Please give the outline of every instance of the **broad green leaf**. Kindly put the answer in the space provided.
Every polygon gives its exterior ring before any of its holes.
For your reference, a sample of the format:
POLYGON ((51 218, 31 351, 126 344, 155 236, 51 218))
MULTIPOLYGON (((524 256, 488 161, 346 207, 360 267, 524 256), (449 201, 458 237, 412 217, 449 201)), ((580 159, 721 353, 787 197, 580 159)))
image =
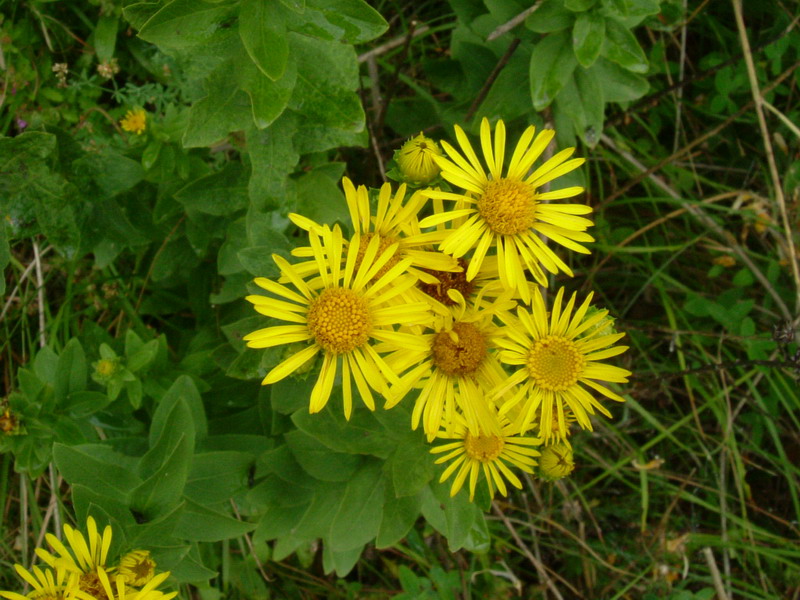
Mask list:
POLYGON ((642 97, 649 88, 647 79, 622 68, 618 65, 601 57, 593 67, 597 72, 598 79, 602 82, 604 99, 608 102, 628 102, 642 97))
POLYGON ((358 561, 363 551, 363 546, 358 547, 342 551, 337 551, 331 548, 331 545, 323 543, 323 570, 327 573, 335 572, 339 577, 345 577, 353 568, 358 561))
POLYGON ((55 384, 54 389, 56 402, 64 402, 69 394, 86 389, 87 368, 85 354, 80 343, 76 338, 72 338, 63 349, 59 356, 55 376, 55 384))
POLYGON ((62 409, 73 417, 78 419, 87 417, 97 412, 109 404, 111 400, 106 394, 94 391, 77 391, 68 395, 61 405, 62 409))
MULTIPOLYGON (((491 87, 474 119, 487 115, 491 118, 492 115, 500 116, 508 122, 518 117, 528 114, 531 109, 530 97, 526 94, 520 92, 521 82, 526 81, 529 76, 531 49, 531 44, 520 44, 516 51, 511 57, 491 87)), ((390 105, 390 111, 397 101, 393 101, 390 105)))
POLYGON ((568 115, 574 127, 576 133, 591 147, 595 146, 602 131, 604 119, 604 107, 603 88, 597 76, 596 69, 590 69, 576 68, 571 79, 556 99, 556 107, 558 111, 562 111, 568 115))
POLYGON ((300 123, 293 138, 295 151, 301 154, 315 153, 334 148, 359 146, 365 148, 368 144, 368 133, 366 129, 358 131, 327 126, 319 125, 312 121, 305 121, 300 123))
POLYGON ((255 524, 244 522, 231 517, 226 514, 215 511, 194 502, 187 500, 183 510, 179 514, 175 528, 174 535, 186 540, 201 542, 215 542, 239 537, 255 529, 255 524))
POLYGON ((129 527, 135 526, 136 522, 128 507, 127 503, 118 501, 119 499, 101 494, 83 484, 70 485, 76 517, 79 523, 85 523, 88 516, 93 515, 96 519, 97 514, 93 508, 100 507, 105 514, 109 516, 114 532, 112 543, 117 543, 117 537, 124 535, 124 531, 129 527), (114 527, 115 523, 120 527, 114 527))
POLYGON ((302 517, 291 530, 290 534, 301 538, 312 539, 322 538, 328 534, 332 522, 339 509, 347 487, 346 483, 340 482, 331 483, 323 482, 317 482, 315 487, 313 500, 302 517))
POLYGON ((359 83, 358 76, 358 67, 355 51, 352 46, 291 33, 289 37, 292 54, 297 58, 297 82, 288 107, 302 114, 304 119, 311 120, 318 124, 358 132, 364 128, 364 112, 357 91, 359 83))
POLYGON ((149 438, 151 447, 161 437, 164 427, 164 421, 174 404, 180 400, 184 401, 189 410, 197 438, 206 437, 208 430, 203 404, 194 381, 188 375, 180 375, 161 399, 153 417, 149 438))
POLYGON ((580 12, 585 11, 591 8, 595 4, 597 0, 564 0, 564 6, 569 10, 575 12, 580 12))
POLYGON ((164 48, 177 49, 186 49, 209 42, 216 33, 228 26, 233 19, 234 8, 229 3, 214 3, 201 0, 173 0, 153 15, 142 27, 138 35, 143 39, 164 48))
POLYGON ((375 544, 378 549, 391 547, 407 535, 420 515, 422 500, 421 494, 414 495, 397 498, 391 497, 391 492, 387 492, 380 525, 375 544))
POLYGON ((118 17, 110 15, 104 15, 99 18, 97 25, 94 30, 94 47, 99 61, 108 61, 113 57, 116 42, 118 22, 118 17))
POLYGON ((194 437, 181 432, 177 440, 171 440, 171 451, 156 471, 148 476, 131 494, 131 505, 150 518, 162 515, 177 506, 182 496, 186 481, 192 462, 194 442, 194 437))
POLYGON ((57 372, 58 356, 50 346, 45 346, 38 351, 34 360, 34 371, 36 375, 41 381, 49 384, 55 386, 57 372))
POLYGON ((151 340, 133 352, 127 353, 127 368, 132 372, 136 372, 149 366, 155 359, 159 350, 159 344, 158 340, 151 340))
POLYGON ((359 548, 374 538, 379 530, 383 509, 385 482, 378 464, 372 463, 364 466, 350 479, 338 510, 331 524, 328 540, 332 550, 339 552, 359 548))
POLYGON ((319 223, 332 224, 337 221, 344 223, 349 223, 349 214, 344 196, 336 182, 318 169, 316 169, 305 174, 296 180, 297 200, 297 212, 319 223))
POLYGON ((37 222, 43 233, 51 244, 56 247, 69 258, 73 257, 77 252, 80 246, 81 232, 77 224, 74 206, 72 200, 78 197, 77 189, 58 175, 41 174, 31 185, 31 192, 35 193, 34 203, 37 222))
POLYGON ((228 162, 220 171, 193 181, 175 193, 175 198, 188 208, 212 215, 219 216, 229 215, 246 207, 248 202, 244 167, 238 162, 228 162))
POLYGON ((144 170, 141 163, 108 149, 96 153, 88 154, 80 159, 73 162, 72 168, 79 171, 92 179, 100 195, 105 198, 109 198, 115 196, 131 189, 144 179, 144 170))
POLYGON ((69 446, 57 443, 53 447, 53 458, 59 471, 67 482, 72 485, 82 484, 99 494, 105 495, 121 502, 126 502, 130 492, 142 482, 133 472, 117 464, 98 459, 94 452, 95 445, 69 446))
MULTIPOLYGON (((303 410, 308 410, 310 394, 316 382, 316 377, 312 374, 307 374, 303 377, 290 376, 283 379, 270 386, 270 398, 272 409, 282 414, 287 415, 303 410)), ((262 318, 261 327, 266 326, 262 318)))
POLYGON ((358 468, 362 461, 361 456, 350 454, 333 452, 313 437, 299 430, 295 430, 285 434, 287 445, 297 461, 306 472, 316 479, 329 482, 340 482, 349 480, 358 468))
POLYGON ((283 16, 283 11, 281 5, 275 1, 251 0, 242 0, 239 11, 239 35, 246 50, 253 62, 264 75, 275 81, 282 77, 286 69, 289 52, 286 27, 283 16))
POLYGON ((207 96, 191 106, 189 117, 189 122, 182 140, 183 147, 206 147, 226 138, 229 132, 247 129, 254 120, 249 96, 238 87, 235 78, 231 74, 233 62, 226 62, 216 69, 205 82, 207 96))
POLYGON ((606 19, 598 13, 594 11, 580 13, 576 20, 573 29, 573 44, 575 56, 582 67, 589 68, 595 61, 599 55, 602 48, 605 37, 606 19))
MULTIPOLYGON (((455 552, 463 547, 467 540, 476 518, 483 518, 478 508, 470 502, 468 493, 463 489, 453 497, 449 496, 450 485, 447 481, 445 484, 435 484, 424 489, 422 493, 422 506, 421 510, 428 523, 447 538, 450 551, 455 552)), ((486 482, 479 482, 481 486, 486 482)))
POLYGON ((253 535, 253 543, 256 544, 260 542, 270 541, 280 537, 290 535, 309 508, 311 500, 310 494, 305 504, 290 506, 272 506, 261 516, 253 535))
POLYGON ((123 8, 123 16, 130 24, 135 29, 140 30, 148 20, 162 8, 163 2, 157 1, 155 2, 137 2, 129 5, 123 8))
POLYGON ((256 477, 262 477, 269 474, 277 475, 278 479, 273 478, 260 483, 251 490, 254 500, 261 504, 268 505, 292 505, 304 503, 310 500, 311 493, 316 481, 306 473, 290 452, 288 446, 284 444, 262 454, 257 460, 256 477), (287 492, 289 487, 296 488, 293 494, 287 492))
POLYGON ((344 41, 350 44, 360 44, 371 40, 383 34, 388 28, 388 24, 378 11, 362 0, 308 0, 308 10, 303 15, 307 22, 313 21, 313 15, 308 13, 319 12, 324 18, 327 24, 316 22, 321 26, 338 41, 344 41))
POLYGON ((293 92, 297 78, 296 63, 294 58, 290 57, 287 65, 281 77, 274 81, 259 71, 250 59, 245 56, 236 60, 236 72, 241 89, 247 93, 251 102, 253 122, 259 130, 267 127, 281 115, 287 106, 293 92))
POLYGON ((150 448, 146 454, 142 457, 136 471, 141 477, 148 477, 165 463, 173 453, 177 445, 181 444, 184 439, 190 443, 190 447, 194 448, 194 426, 189 409, 186 402, 183 398, 178 398, 175 402, 159 406, 153 418, 151 427, 150 448), (157 437, 152 436, 154 429, 158 431, 157 437), (158 410, 165 405, 165 410, 158 410))
POLYGON ((259 245, 240 250, 237 255, 242 265, 253 275, 259 277, 277 277, 279 273, 272 257, 272 253, 287 254, 291 248, 291 244, 284 234, 279 231, 273 231, 268 233, 263 231, 259 237, 259 245))
POLYGON ((434 462, 435 458, 429 451, 429 446, 423 442, 421 435, 410 434, 403 437, 402 441, 398 443, 397 448, 386 462, 386 468, 390 470, 394 493, 398 498, 416 495, 427 485, 434 475, 434 462))
POLYGON ((259 211, 280 206, 285 195, 287 178, 297 165, 300 156, 293 147, 292 138, 296 130, 296 119, 294 115, 285 113, 267 128, 263 130, 252 128, 247 131, 247 147, 249 152, 252 170, 248 189, 251 201, 259 211))
POLYGON ((564 31, 547 36, 536 45, 531 56, 529 75, 530 79, 532 101, 535 109, 540 111, 549 106, 569 79, 577 64, 569 32, 564 31))
POLYGON ((303 14, 305 10, 305 0, 280 0, 281 4, 293 11, 299 14, 303 14))
POLYGON ((190 499, 200 504, 211 505, 225 501, 239 492, 247 485, 248 470, 254 462, 255 458, 252 454, 232 451, 215 451, 196 454, 193 459, 191 470, 187 479, 184 493, 190 499))
POLYGON ((603 56, 632 72, 642 74, 647 72, 649 67, 647 57, 632 32, 617 20, 613 19, 606 19, 606 35, 603 48, 603 56))
POLYGON ((575 19, 575 14, 564 6, 564 0, 548 0, 543 3, 532 13, 526 18, 525 23, 526 28, 537 33, 546 34, 564 30, 571 27, 575 19))

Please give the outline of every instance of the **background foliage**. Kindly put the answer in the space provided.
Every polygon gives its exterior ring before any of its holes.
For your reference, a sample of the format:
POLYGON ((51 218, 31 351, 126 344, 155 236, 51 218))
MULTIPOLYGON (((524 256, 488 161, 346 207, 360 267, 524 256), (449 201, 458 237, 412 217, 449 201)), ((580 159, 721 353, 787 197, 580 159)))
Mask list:
POLYGON ((464 598, 544 595, 555 598, 790 598, 800 594, 798 563, 798 438, 796 233, 799 193, 797 73, 800 44, 789 5, 747 2, 744 15, 750 46, 744 46, 732 4, 647 0, 502 0, 367 4, 359 0, 179 0, 152 2, 6 0, 0 15, 0 106, 0 279, 3 394, 0 481, 4 523, 0 587, 11 590, 10 564, 29 563, 41 531, 89 513, 114 525, 116 550, 148 546, 187 598, 341 597, 464 598), (558 147, 577 144, 588 165, 563 183, 584 185, 597 222, 592 256, 571 259, 577 278, 562 283, 594 290, 630 337, 629 368, 637 374, 626 404, 577 445, 579 467, 572 479, 552 485, 529 480, 525 491, 499 503, 447 496, 420 432, 410 432, 404 405, 388 412, 357 411, 348 424, 333 407, 313 417, 306 414, 311 378, 297 377, 263 389, 258 379, 281 359, 280 351, 245 351, 241 336, 264 324, 242 300, 254 276, 276 276, 270 253, 288 254, 298 234, 285 216, 294 210, 324 223, 347 217, 338 182, 345 172, 358 183, 379 186, 393 151, 412 133, 448 138, 457 122, 474 134, 482 116, 504 119, 512 133, 531 123, 556 127, 558 147), (147 111, 147 128, 140 136, 120 129, 119 120, 135 107, 147 111))

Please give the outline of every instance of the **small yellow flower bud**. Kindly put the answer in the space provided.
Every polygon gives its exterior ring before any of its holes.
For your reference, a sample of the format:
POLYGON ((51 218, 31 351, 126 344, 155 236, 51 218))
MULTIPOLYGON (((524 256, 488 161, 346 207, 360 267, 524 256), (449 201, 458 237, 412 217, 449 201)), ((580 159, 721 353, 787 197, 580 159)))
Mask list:
POLYGON ((146 112, 141 108, 133 110, 129 110, 120 122, 122 129, 126 131, 135 133, 137 135, 142 134, 146 128, 146 112))
POLYGON ((404 178, 411 183, 426 184, 430 182, 438 176, 441 170, 433 157, 443 155, 436 142, 420 133, 417 137, 410 139, 395 153, 395 160, 404 178))
POLYGON ((541 449, 541 455, 539 458, 538 473, 541 478, 550 481, 561 479, 571 474, 574 469, 573 454, 572 448, 567 443, 556 443, 541 449))
POLYGON ((120 576, 124 577, 126 584, 136 587, 141 587, 148 583, 153 577, 155 573, 156 562, 151 558, 149 551, 141 550, 135 550, 128 553, 121 558, 119 563, 118 572, 120 576))

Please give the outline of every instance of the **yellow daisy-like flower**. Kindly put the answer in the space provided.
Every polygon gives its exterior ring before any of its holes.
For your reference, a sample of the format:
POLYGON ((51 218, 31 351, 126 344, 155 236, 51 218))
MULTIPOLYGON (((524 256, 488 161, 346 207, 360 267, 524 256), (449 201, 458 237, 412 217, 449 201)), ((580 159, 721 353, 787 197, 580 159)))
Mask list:
POLYGON ((164 593, 156 588, 169 577, 170 572, 165 572, 153 577, 140 589, 136 589, 128 585, 124 576, 118 574, 114 578, 113 584, 105 570, 101 568, 98 571, 98 580, 102 596, 99 595, 95 597, 104 600, 170 600, 177 596, 177 592, 164 593))
POLYGON ((94 600, 94 597, 79 590, 78 583, 78 573, 70 573, 63 567, 56 567, 54 571, 48 568, 43 570, 37 566, 32 567, 32 572, 27 570, 21 565, 15 564, 14 568, 19 576, 29 585, 33 588, 26 596, 16 592, 6 591, 0 591, 0 597, 10 600, 94 600))
POLYGON ((575 186, 547 192, 538 191, 540 187, 583 164, 584 158, 569 159, 575 148, 561 151, 529 174, 533 164, 540 156, 554 136, 553 130, 544 130, 534 137, 535 127, 528 127, 522 135, 514 151, 507 169, 504 174, 506 135, 504 121, 498 121, 493 140, 489 121, 483 118, 480 132, 481 146, 489 173, 485 171, 463 130, 455 125, 455 132, 463 155, 443 140, 442 144, 449 158, 436 158, 444 179, 465 190, 464 194, 432 190, 423 192, 429 197, 466 203, 466 208, 457 205, 453 210, 422 219, 420 226, 426 227, 467 217, 466 221, 452 230, 438 248, 455 257, 464 256, 474 248, 467 276, 471 280, 479 270, 490 248, 496 248, 500 279, 505 287, 518 290, 522 298, 527 302, 530 296, 524 270, 528 270, 541 286, 548 285, 543 268, 554 274, 560 271, 572 275, 570 268, 540 239, 542 235, 576 252, 589 253, 581 243, 594 241, 585 231, 593 223, 580 215, 592 212, 591 206, 576 204, 553 204, 548 201, 572 197, 582 192, 583 188, 575 186))
POLYGON ((127 111, 125 117, 119 121, 123 130, 140 135, 145 131, 147 118, 146 112, 140 108, 127 111))
POLYGON ((430 453, 437 454, 448 453, 435 460, 436 465, 452 461, 442 474, 439 481, 444 482, 454 473, 458 471, 451 485, 450 495, 454 496, 460 489, 469 475, 470 500, 473 500, 477 482, 482 472, 488 488, 490 497, 494 496, 495 488, 504 496, 508 495, 504 479, 520 490, 523 484, 508 466, 513 466, 532 474, 539 451, 532 447, 541 445, 540 439, 515 435, 511 424, 504 418, 502 424, 495 413, 494 417, 498 422, 497 433, 488 433, 482 432, 478 435, 472 434, 463 419, 459 419, 454 432, 440 431, 439 437, 456 441, 432 448, 430 453))
POLYGON ((72 573, 77 573, 79 577, 78 588, 92 596, 96 596, 100 591, 98 575, 98 569, 105 568, 112 537, 112 530, 109 525, 104 528, 102 535, 98 532, 95 520, 90 516, 87 520, 87 531, 88 543, 83 534, 73 528, 68 524, 64 524, 63 531, 69 545, 69 549, 53 534, 48 533, 45 539, 58 556, 52 554, 41 548, 36 548, 36 554, 47 564, 52 568, 63 568, 72 573))
POLYGON ((394 157, 400 171, 406 181, 417 184, 427 184, 436 178, 441 170, 434 157, 441 157, 442 153, 436 141, 426 137, 420 132, 420 134, 404 143, 402 147, 396 152, 394 157))
MULTIPOLYGON (((394 257, 397 247, 396 243, 379 252, 380 239, 373 236, 356 268, 359 252, 349 251, 343 268, 343 242, 340 228, 336 227, 321 236, 313 229, 308 233, 322 287, 314 290, 286 260, 277 255, 272 255, 283 276, 287 277, 297 291, 267 278, 256 278, 255 283, 276 297, 253 295, 246 297, 259 313, 293 324, 275 326, 255 331, 243 337, 250 348, 265 348, 294 343, 307 343, 305 347, 272 369, 263 380, 264 385, 274 383, 294 372, 320 353, 323 357, 320 375, 311 393, 309 411, 315 413, 323 409, 329 399, 337 372, 341 372, 345 416, 349 418, 352 411, 352 383, 353 379, 363 402, 373 411, 375 406, 371 389, 391 398, 387 383, 398 383, 398 375, 383 359, 370 340, 378 341, 384 352, 400 349, 417 353, 426 346, 417 336, 392 329, 395 324, 424 324, 432 319, 427 303, 393 305, 389 302, 415 286, 416 278, 405 274, 411 262, 410 258, 401 259, 373 282, 374 277, 394 257)), ((360 235, 355 235, 348 244, 351 249, 360 248, 360 235)))
POLYGON ((538 474, 541 478, 550 481, 555 481, 563 478, 571 474, 575 467, 573 456, 573 451, 570 445, 566 443, 559 443, 547 446, 541 449, 541 456, 539 457, 538 474))
POLYGON ((155 573, 156 563, 152 558, 149 551, 141 550, 134 550, 124 555, 119 562, 117 573, 122 576, 127 584, 137 587, 145 586, 153 577, 155 573))
POLYGON ((493 317, 500 312, 510 310, 516 304, 506 295, 489 302, 479 297, 474 304, 467 304, 463 296, 452 289, 449 296, 456 304, 437 316, 433 326, 433 332, 418 336, 421 346, 418 350, 402 349, 393 354, 386 360, 400 372, 413 367, 392 390, 396 398, 385 407, 390 409, 415 387, 421 388, 412 413, 412 428, 416 429, 422 419, 424 431, 429 442, 435 438, 443 421, 446 429, 453 427, 457 408, 462 413, 471 432, 476 435, 482 431, 500 432, 497 423, 491 417, 496 408, 486 391, 498 387, 507 378, 504 369, 490 351, 501 332, 493 323, 493 317))
MULTIPOLYGON (((444 237, 444 231, 421 233, 417 215, 427 201, 426 197, 417 191, 406 200, 406 184, 401 185, 393 196, 391 184, 385 182, 379 190, 377 205, 374 215, 370 206, 369 192, 365 186, 355 187, 349 178, 343 177, 342 183, 354 233, 360 235, 356 265, 357 269, 368 246, 374 237, 379 240, 379 254, 391 246, 396 248, 390 259, 374 276, 378 278, 404 258, 410 259, 408 271, 423 281, 432 282, 436 281, 426 270, 456 272, 461 269, 457 261, 450 256, 430 249, 431 245, 440 242, 444 237)), ((326 227, 298 214, 290 214, 290 219, 299 227, 307 231, 314 229, 319 232, 324 231, 326 227)), ((310 261, 296 266, 297 272, 304 276, 316 270, 315 263, 310 261)), ((307 247, 297 249, 291 253, 299 257, 313 257, 313 250, 307 247)))
POLYGON ((532 308, 517 307, 517 319, 501 312, 498 316, 508 324, 506 338, 497 342, 503 349, 499 356, 500 362, 519 367, 496 392, 495 396, 515 386, 519 386, 516 393, 501 406, 501 413, 508 414, 513 410, 517 416, 513 419, 515 430, 523 433, 537 423, 541 439, 547 444, 553 436, 563 440, 567 437, 566 426, 569 409, 582 429, 593 429, 589 417, 596 410, 610 418, 610 412, 590 394, 589 389, 617 402, 624 402, 624 398, 596 381, 626 383, 632 372, 599 361, 621 354, 627 347, 614 345, 625 333, 604 333, 605 329, 596 327, 609 313, 604 309, 587 316, 592 293, 572 315, 576 300, 575 292, 562 310, 564 289, 560 288, 555 299, 549 321, 546 306, 539 290, 534 291, 532 308), (553 431, 554 421, 561 428, 558 432, 553 431))

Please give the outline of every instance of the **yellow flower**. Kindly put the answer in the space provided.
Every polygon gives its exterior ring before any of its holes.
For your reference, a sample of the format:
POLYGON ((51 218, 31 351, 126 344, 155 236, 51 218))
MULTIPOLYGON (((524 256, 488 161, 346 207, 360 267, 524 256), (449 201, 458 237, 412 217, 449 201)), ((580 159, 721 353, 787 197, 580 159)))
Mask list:
POLYGON ((513 419, 515 430, 524 433, 536 423, 543 442, 548 443, 553 436, 564 440, 567 435, 568 408, 583 429, 593 429, 589 417, 597 410, 610 418, 612 414, 588 392, 593 391, 618 402, 625 402, 623 398, 596 381, 626 383, 631 373, 624 369, 598 362, 623 353, 627 346, 612 346, 626 334, 622 333, 605 334, 606 327, 595 327, 606 318, 608 311, 602 309, 587 317, 592 293, 572 315, 576 300, 576 293, 572 295, 566 306, 562 308, 564 288, 558 290, 548 322, 548 313, 541 294, 538 289, 534 293, 531 311, 521 306, 517 310, 517 320, 507 313, 497 315, 507 324, 507 338, 496 341, 503 350, 498 357, 502 363, 519 367, 496 392, 495 396, 515 386, 519 386, 516 393, 502 405, 501 413, 512 415, 512 409, 516 415, 513 419), (553 432, 554 421, 560 429, 553 432))
POLYGON ((127 584, 137 587, 141 587, 150 581, 154 577, 156 564, 148 551, 142 550, 134 550, 123 556, 120 560, 117 572, 122 576, 127 584))
POLYGON ((64 535, 69 545, 69 549, 53 534, 47 534, 45 539, 58 556, 52 554, 41 548, 36 548, 36 554, 47 564, 52 568, 64 568, 71 573, 77 573, 79 577, 78 587, 82 591, 95 597, 100 591, 100 583, 98 577, 98 569, 105 568, 112 537, 112 530, 110 526, 106 526, 102 534, 99 533, 94 519, 90 516, 87 520, 87 534, 88 540, 78 531, 66 523, 63 528, 64 535))
POLYGON ((94 600, 93 597, 78 589, 78 573, 70 573, 62 566, 56 567, 54 572, 51 568, 42 569, 37 566, 32 567, 32 572, 27 570, 21 565, 15 564, 14 568, 19 576, 34 589, 25 595, 14 592, 6 591, 0 591, 0 597, 10 600, 94 600))
POLYGON ((573 451, 569 444, 565 443, 558 443, 542 448, 538 468, 538 475, 543 479, 550 481, 554 481, 565 477, 572 473, 575 467, 573 457, 573 451))
POLYGON ((120 124, 123 130, 135 133, 136 135, 140 135, 146 130, 146 118, 147 120, 146 112, 140 108, 127 111, 125 117, 121 119, 120 124))
MULTIPOLYGON (((427 200, 421 193, 416 192, 406 200, 406 184, 401 185, 393 196, 391 184, 385 182, 380 189, 376 209, 373 216, 367 188, 363 185, 356 188, 348 177, 343 177, 342 183, 354 233, 360 236, 356 265, 357 269, 370 241, 376 237, 379 241, 379 254, 393 245, 395 249, 390 259, 373 277, 380 277, 401 259, 410 258, 408 272, 423 280, 432 283, 437 280, 424 270, 431 270, 455 272, 460 270, 457 261, 450 256, 430 249, 431 244, 440 242, 444 237, 443 232, 421 233, 417 216, 427 200)), ((314 229, 319 232, 327 228, 299 214, 290 214, 290 219, 299 227, 307 231, 314 229)), ((298 273, 305 276, 317 269, 313 260, 296 266, 298 273)), ((313 257, 312 248, 297 248, 292 254, 299 257, 313 257)))
POLYGON ((95 598, 106 600, 170 600, 177 596, 177 592, 164 593, 155 589, 169 577, 170 573, 165 572, 151 578, 147 584, 140 589, 129 587, 124 576, 118 574, 114 578, 114 582, 112 583, 105 569, 100 568, 98 571, 99 593, 95 598))
POLYGON ((459 419, 453 433, 441 431, 438 437, 457 440, 434 448, 430 452, 435 454, 448 453, 436 460, 436 465, 452 461, 439 478, 440 483, 446 481, 454 472, 458 471, 451 486, 450 495, 454 496, 462 487, 465 480, 469 475, 470 500, 473 500, 477 482, 482 472, 492 498, 496 487, 504 497, 508 494, 504 479, 520 490, 523 484, 508 466, 514 466, 528 473, 532 473, 539 451, 531 447, 540 445, 541 441, 536 438, 515 436, 508 420, 502 419, 502 424, 495 413, 494 418, 498 420, 497 433, 482 433, 473 436, 463 419, 459 419))
POLYGON ((489 121, 484 118, 481 124, 481 146, 488 170, 487 174, 462 129, 455 125, 455 133, 464 155, 443 141, 443 146, 449 158, 435 158, 442 170, 442 177, 466 192, 460 194, 429 189, 423 192, 427 197, 457 201, 453 210, 424 218, 419 225, 426 227, 467 217, 466 221, 454 228, 439 246, 440 250, 459 258, 474 249, 467 274, 467 280, 475 277, 491 247, 496 248, 500 280, 506 288, 516 289, 527 303, 530 294, 523 270, 528 270, 540 285, 548 286, 543 268, 552 273, 564 272, 572 276, 571 269, 539 238, 542 234, 559 244, 580 253, 590 252, 578 242, 590 242, 594 239, 584 231, 593 223, 580 215, 590 213, 592 208, 578 204, 550 204, 551 200, 568 198, 581 193, 584 189, 576 186, 547 192, 538 191, 540 187, 583 164, 583 158, 568 160, 575 148, 570 148, 559 152, 530 174, 530 169, 553 138, 553 130, 544 130, 534 137, 535 127, 528 127, 519 140, 504 175, 506 135, 503 120, 497 123, 493 142, 489 121))
POLYGON ((490 417, 496 408, 486 391, 498 387, 506 378, 503 368, 492 353, 496 338, 503 333, 493 323, 493 317, 501 311, 510 310, 515 305, 506 295, 489 302, 479 297, 468 305, 462 295, 453 289, 449 294, 455 305, 450 307, 441 306, 445 312, 437 315, 433 325, 433 332, 419 335, 421 348, 397 350, 386 360, 400 372, 413 367, 392 390, 395 400, 387 403, 386 408, 390 408, 398 402, 414 387, 421 388, 412 413, 412 428, 417 429, 421 419, 428 441, 433 441, 443 422, 446 429, 452 431, 457 410, 461 412, 470 431, 476 435, 483 431, 499 433, 498 424, 490 417))
POLYGON ((291 324, 270 327, 252 332, 244 337, 249 347, 260 348, 303 342, 305 347, 272 369, 263 380, 264 385, 275 383, 297 370, 320 353, 324 357, 319 377, 311 393, 309 412, 318 413, 328 402, 337 372, 341 372, 345 416, 349 418, 352 411, 352 383, 353 379, 362 400, 372 411, 375 407, 371 389, 390 398, 387 382, 396 383, 399 376, 384 361, 372 341, 381 342, 381 353, 401 348, 411 352, 420 351, 425 345, 416 335, 393 330, 394 324, 421 324, 431 320, 428 305, 422 302, 391 305, 390 301, 398 297, 416 284, 416 278, 405 274, 411 262, 410 258, 401 259, 373 282, 373 278, 394 257, 397 247, 396 242, 379 253, 380 239, 373 236, 356 268, 361 239, 357 233, 350 242, 343 268, 343 241, 340 228, 336 226, 331 230, 323 230, 320 235, 313 227, 308 233, 320 283, 312 288, 283 257, 273 255, 274 262, 296 290, 266 278, 257 278, 254 282, 273 296, 252 295, 247 297, 259 313, 291 324))
POLYGON ((441 170, 434 158, 443 156, 437 142, 420 134, 416 137, 408 140, 395 154, 395 160, 405 180, 417 184, 427 184, 437 177, 441 170))

